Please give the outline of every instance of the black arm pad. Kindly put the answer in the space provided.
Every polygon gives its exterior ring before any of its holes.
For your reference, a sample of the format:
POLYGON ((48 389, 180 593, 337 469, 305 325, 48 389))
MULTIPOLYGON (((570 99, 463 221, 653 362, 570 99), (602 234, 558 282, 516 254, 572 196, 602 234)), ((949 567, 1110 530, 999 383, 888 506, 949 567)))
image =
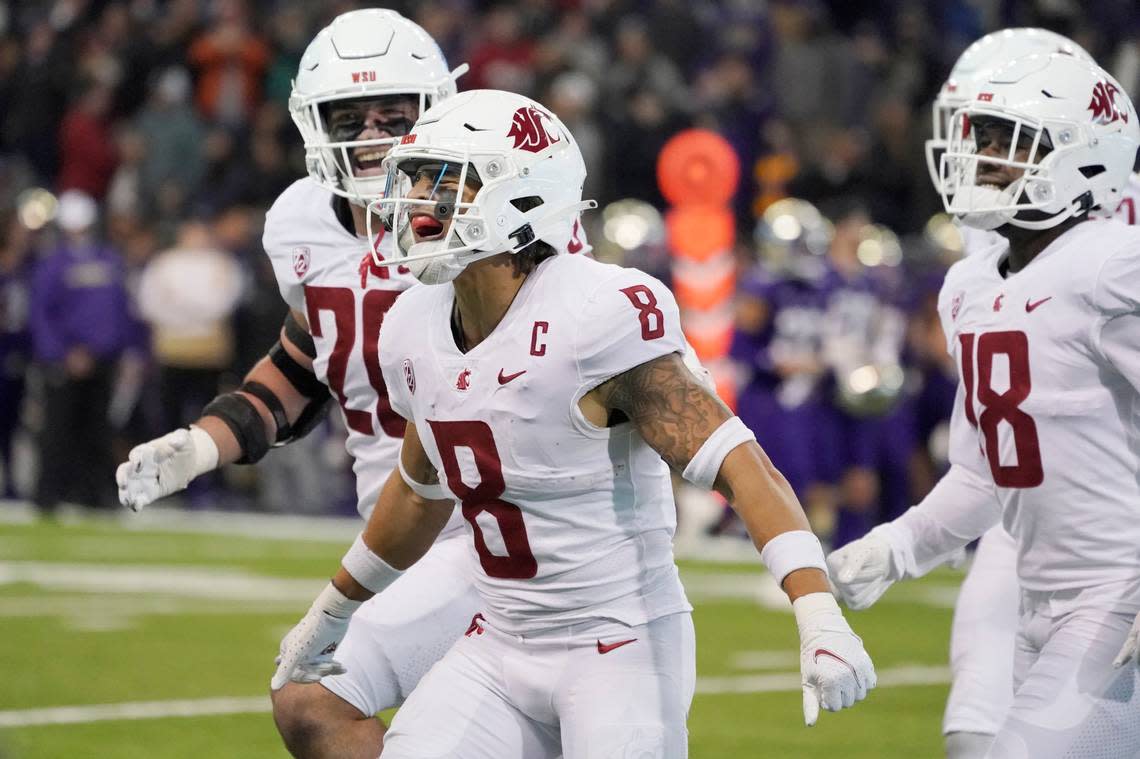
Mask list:
POLYGON ((202 415, 220 418, 235 436, 243 455, 236 463, 243 464, 255 463, 263 457, 270 448, 262 417, 252 402, 242 394, 234 392, 221 395, 209 403, 203 410, 202 415))
POLYGON ((332 398, 330 394, 322 399, 311 400, 292 425, 292 435, 290 439, 281 442, 286 443, 304 437, 314 429, 324 417, 327 412, 332 398))
POLYGON ((301 365, 291 356, 281 343, 277 342, 270 350, 268 355, 272 363, 285 377, 294 388, 305 397, 311 399, 323 399, 329 395, 328 389, 315 375, 312 370, 301 365))
POLYGON ((274 418, 276 429, 274 447, 287 444, 305 436, 313 430, 323 417, 332 396, 326 392, 323 398, 310 399, 293 424, 289 423, 283 404, 273 391, 260 382, 248 380, 238 390, 254 396, 264 403, 274 418))
POLYGON ((303 327, 299 324, 291 312, 287 314, 283 327, 286 337, 305 355, 311 359, 315 359, 317 354, 314 341, 312 335, 303 327))
POLYGON ((248 380, 240 386, 239 391, 254 396, 265 405, 273 417, 276 428, 275 443, 280 444, 292 437, 292 430, 284 407, 280 400, 273 391, 262 383, 252 380, 248 380))

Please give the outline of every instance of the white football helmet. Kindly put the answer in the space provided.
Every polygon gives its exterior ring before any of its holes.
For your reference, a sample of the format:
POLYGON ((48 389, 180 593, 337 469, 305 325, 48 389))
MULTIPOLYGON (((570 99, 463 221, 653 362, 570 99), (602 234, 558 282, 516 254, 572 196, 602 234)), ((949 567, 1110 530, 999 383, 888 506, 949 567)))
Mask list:
POLYGON ((935 188, 941 192, 939 176, 939 161, 948 144, 950 121, 955 111, 972 101, 981 86, 994 71, 1016 59, 1031 54, 1065 53, 1089 62, 1094 62, 1088 52, 1071 40, 1054 32, 1038 28, 1010 28, 993 32, 975 41, 960 55, 932 105, 933 138, 925 142, 928 169, 935 188))
POLYGON ((457 95, 426 111, 408 135, 390 150, 384 162, 387 182, 383 196, 369 205, 369 233, 375 215, 396 235, 396 256, 375 262, 380 266, 406 265, 422 283, 437 284, 453 280, 468 264, 502 252, 518 253, 539 240, 560 252, 581 250, 579 212, 597 205, 581 198, 586 169, 578 144, 560 120, 540 104, 522 95, 496 90, 474 90, 457 95), (462 189, 469 185, 478 189, 469 201, 463 200, 462 189))
POLYGON ((1119 84, 1099 66, 1066 54, 1024 56, 990 75, 971 103, 955 112, 952 120, 948 147, 940 162, 940 183, 945 209, 971 227, 992 230, 1008 223, 1025 229, 1047 229, 1097 207, 1113 207, 1129 179, 1140 142, 1140 126, 1134 106, 1119 84), (974 139, 995 123, 1010 134, 1010 143, 1004 156, 980 155, 974 139), (1005 187, 976 182, 980 164, 1012 168, 1023 173, 1005 187), (1017 160, 1019 144, 1029 152, 1025 160, 1017 160))
POLYGON ((316 182, 336 194, 363 205, 383 187, 383 172, 376 157, 374 167, 361 167, 358 156, 361 148, 376 147, 381 154, 400 137, 368 140, 337 140, 330 134, 323 110, 327 102, 379 97, 389 95, 410 95, 418 98, 419 112, 456 93, 456 80, 467 68, 465 63, 451 72, 438 45, 420 26, 389 9, 365 9, 340 14, 312 40, 302 57, 289 102, 290 113, 305 142, 307 172, 316 182))

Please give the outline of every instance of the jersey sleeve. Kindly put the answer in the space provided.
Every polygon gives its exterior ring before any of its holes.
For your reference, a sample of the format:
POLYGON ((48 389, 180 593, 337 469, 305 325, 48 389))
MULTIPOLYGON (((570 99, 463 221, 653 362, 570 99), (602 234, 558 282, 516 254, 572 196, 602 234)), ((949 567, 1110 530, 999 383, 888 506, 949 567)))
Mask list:
POLYGON ((280 293, 290 308, 301 312, 305 310, 301 278, 297 272, 299 267, 308 267, 309 250, 303 246, 291 244, 289 230, 294 221, 286 217, 286 211, 281 206, 285 195, 267 211, 262 239, 263 247, 271 262, 280 293))
POLYGON ((960 382, 950 425, 950 468, 925 498, 890 524, 895 537, 891 542, 898 563, 909 577, 920 577, 941 564, 953 553, 981 535, 1001 519, 1001 508, 988 465, 981 452, 976 432, 966 418, 964 408, 964 389, 960 382))
POLYGON ((681 328, 678 307, 672 293, 658 280, 636 269, 624 269, 597 286, 581 308, 575 343, 575 350, 580 386, 589 389, 636 366, 671 353, 685 354, 686 344, 681 328))
POLYGON ((1093 306, 1104 316, 1109 318, 1126 314, 1140 312, 1140 235, 1129 235, 1131 244, 1106 258, 1097 276, 1093 291, 1093 306))
POLYGON ((405 354, 399 345, 400 331, 398 323, 401 319, 401 302, 407 299, 406 295, 398 298, 386 315, 380 329, 378 357, 383 378, 392 410, 406 420, 412 421, 410 392, 414 392, 415 382, 415 367, 411 358, 402 358, 405 354))
POLYGON ((1127 313, 1110 319, 1103 325, 1100 335, 1099 346, 1102 353, 1112 365, 1132 386, 1136 391, 1140 393, 1140 313, 1127 313))

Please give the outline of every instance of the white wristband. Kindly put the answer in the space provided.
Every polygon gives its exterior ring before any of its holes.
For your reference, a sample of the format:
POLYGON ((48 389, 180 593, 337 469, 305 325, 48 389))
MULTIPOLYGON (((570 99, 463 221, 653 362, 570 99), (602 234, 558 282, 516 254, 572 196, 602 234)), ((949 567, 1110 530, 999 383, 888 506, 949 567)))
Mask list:
POLYGON ((705 441, 684 469, 682 476, 693 484, 706 489, 712 489, 724 459, 733 449, 742 444, 756 439, 754 433, 746 427, 739 417, 733 416, 720 425, 705 441))
POLYGON ((325 588, 314 601, 312 607, 321 611, 336 619, 346 619, 351 617, 363 602, 350 599, 338 590, 330 581, 325 588))
POLYGON ((794 530, 778 534, 767 542, 761 551, 761 559, 780 586, 790 572, 805 568, 818 568, 827 574, 827 566, 820 541, 812 532, 804 530, 794 530))
POLYGON ((365 543, 361 533, 356 539, 349 550, 342 559, 341 563, 344 569, 363 587, 374 593, 380 593, 401 576, 403 572, 392 567, 378 555, 371 551, 365 543))
POLYGON ((213 438, 203 429, 195 425, 190 425, 189 432, 195 455, 193 478, 217 468, 219 459, 219 450, 213 438))
POLYGON ((398 469, 401 476, 407 486, 414 492, 421 497, 428 500, 453 500, 447 492, 441 484, 429 485, 417 482, 407 472, 402 461, 402 456, 398 458, 398 469))
POLYGON ((804 630, 820 624, 821 620, 828 620, 843 619, 842 613, 834 597, 829 592, 816 592, 807 594, 796 599, 792 604, 793 610, 801 636, 804 630))

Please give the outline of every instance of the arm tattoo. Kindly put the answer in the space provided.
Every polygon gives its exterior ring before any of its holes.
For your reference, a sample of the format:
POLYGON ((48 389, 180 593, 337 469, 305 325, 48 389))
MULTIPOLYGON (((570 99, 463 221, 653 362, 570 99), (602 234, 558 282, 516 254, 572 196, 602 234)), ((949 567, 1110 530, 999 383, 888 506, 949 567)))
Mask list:
POLYGON ((683 362, 679 354, 674 353, 649 361, 612 378, 598 387, 600 399, 608 411, 616 410, 625 414, 648 444, 657 451, 668 464, 678 470, 683 470, 706 439, 732 414, 722 401, 702 385, 683 362))

